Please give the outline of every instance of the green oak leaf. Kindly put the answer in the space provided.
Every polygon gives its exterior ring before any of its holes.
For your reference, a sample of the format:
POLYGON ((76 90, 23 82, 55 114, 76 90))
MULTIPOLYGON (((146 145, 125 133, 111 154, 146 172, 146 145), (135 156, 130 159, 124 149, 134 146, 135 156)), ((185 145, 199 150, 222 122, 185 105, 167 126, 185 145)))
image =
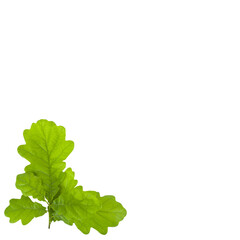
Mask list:
POLYGON ((21 199, 12 199, 10 200, 10 204, 5 210, 5 215, 10 218, 10 223, 14 223, 20 220, 21 220, 22 224, 25 225, 29 223, 34 217, 38 217, 43 215, 47 212, 45 207, 43 207, 40 203, 34 202, 32 202, 30 198, 25 196, 22 196, 21 199))
POLYGON ((62 172, 66 165, 64 161, 69 155, 72 151, 74 147, 74 143, 71 141, 65 141, 65 128, 61 126, 58 126, 53 122, 45 120, 40 120, 36 123, 33 123, 30 129, 25 130, 23 134, 26 144, 18 147, 18 153, 23 157, 31 163, 25 169, 26 172, 33 172, 37 176, 41 178, 42 182, 45 192, 47 200, 51 203, 54 197, 59 190, 60 176, 62 172))
POLYGON ((100 193, 93 191, 83 191, 81 186, 74 187, 78 183, 74 178, 74 174, 71 169, 67 169, 65 173, 64 179, 62 183, 62 192, 58 198, 53 201, 52 207, 54 211, 54 220, 61 220, 70 225, 75 224, 79 230, 86 234, 90 233, 90 227, 94 228, 102 234, 106 234, 108 230, 108 227, 113 227, 117 226, 120 221, 126 216, 126 211, 121 204, 116 201, 114 196, 108 196, 100 197, 100 193))
POLYGON ((44 195, 45 197, 45 191, 43 187, 41 179, 30 172, 26 172, 28 173, 19 174, 16 179, 16 188, 17 188, 23 192, 21 193, 25 196, 31 196, 41 201, 43 201, 45 200, 44 195))
MULTIPOLYGON (((75 173, 71 170, 73 169, 69 168, 65 170, 66 171, 62 173, 61 178, 62 180, 60 184, 59 185, 59 191, 57 195, 56 194, 55 199, 59 197, 59 195, 66 193, 73 190, 75 186, 76 186, 78 181, 74 179, 75 173)), ((50 221, 59 221, 61 220, 65 222, 66 224, 70 225, 74 224, 72 223, 74 222, 66 218, 65 217, 64 215, 56 214, 56 212, 52 210, 52 206, 51 208, 51 217, 50 221)))
POLYGON ((123 206, 118 202, 116 201, 114 196, 107 195, 107 196, 100 197, 101 206, 99 210, 98 210, 93 214, 89 216, 87 220, 83 221, 79 220, 80 221, 75 221, 75 224, 79 230, 86 234, 89 233, 91 227, 95 229, 100 233, 103 234, 107 234, 108 230, 108 227, 114 227, 118 226, 119 222, 126 216, 127 212, 123 206))
POLYGON ((66 192, 72 191, 75 187, 77 185, 78 181, 74 179, 75 174, 72 170, 71 168, 67 168, 65 171, 64 173, 63 171, 62 177, 62 181, 59 185, 60 190, 60 194, 62 194, 66 192))

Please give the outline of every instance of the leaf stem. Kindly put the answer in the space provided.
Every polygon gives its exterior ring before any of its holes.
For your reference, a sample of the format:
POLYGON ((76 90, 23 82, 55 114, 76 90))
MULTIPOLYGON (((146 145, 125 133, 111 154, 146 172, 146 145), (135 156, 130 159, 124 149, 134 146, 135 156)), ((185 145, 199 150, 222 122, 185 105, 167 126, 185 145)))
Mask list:
POLYGON ((48 229, 50 229, 51 221, 52 223, 52 218, 50 210, 50 205, 48 205, 49 221, 48 224, 48 229))

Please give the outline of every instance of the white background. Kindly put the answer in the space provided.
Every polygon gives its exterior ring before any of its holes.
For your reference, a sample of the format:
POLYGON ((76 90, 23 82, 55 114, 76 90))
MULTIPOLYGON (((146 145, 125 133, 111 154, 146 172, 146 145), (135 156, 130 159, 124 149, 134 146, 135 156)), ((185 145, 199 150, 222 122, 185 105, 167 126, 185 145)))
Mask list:
POLYGON ((0 238, 15 239, 126 239, 201 240, 240 239, 240 86, 239 82, 240 48, 240 11, 239 1, 204 0, 200 1, 134 1, 130 0, 112 1, 50 1, 1 0, 0 5, 0 99, 1 108, 0 129, 1 162, 0 175, 0 238), (102 195, 113 194, 129 213, 118 227, 109 229, 108 235, 104 236, 93 230, 86 237, 75 227, 68 226, 60 222, 52 223, 51 230, 47 229, 47 216, 35 219, 25 227, 20 222, 11 225, 3 213, 10 198, 18 198, 22 195, 15 187, 16 174, 22 173, 27 161, 17 154, 17 146, 24 143, 22 131, 41 118, 51 120, 66 128, 67 139, 75 141, 75 149, 66 162, 68 167, 72 167, 80 184, 87 190, 98 190, 102 195))

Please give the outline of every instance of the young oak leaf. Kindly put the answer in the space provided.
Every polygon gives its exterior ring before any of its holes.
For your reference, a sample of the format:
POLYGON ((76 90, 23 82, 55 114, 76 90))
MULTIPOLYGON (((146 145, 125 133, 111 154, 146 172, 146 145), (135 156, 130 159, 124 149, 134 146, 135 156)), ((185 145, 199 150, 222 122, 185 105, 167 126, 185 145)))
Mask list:
POLYGON ((53 198, 57 193, 59 189, 58 185, 60 181, 59 176, 67 164, 64 161, 72 151, 74 147, 74 143, 71 141, 65 141, 65 128, 61 126, 58 126, 53 122, 45 120, 40 120, 36 123, 33 123, 30 129, 25 130, 23 134, 26 144, 18 147, 18 153, 23 157, 31 163, 25 169, 26 172, 32 172, 36 175, 41 178, 48 202, 52 202, 53 198))
POLYGON ((116 201, 114 196, 107 195, 107 196, 100 197, 101 207, 101 208, 87 218, 89 219, 83 221, 79 220, 80 221, 75 221, 75 224, 79 230, 80 230, 84 233, 89 233, 91 227, 95 229, 100 233, 105 235, 108 231, 108 227, 114 227, 118 226, 119 222, 126 216, 127 212, 123 206, 118 202, 116 201))
POLYGON ((58 198, 53 201, 52 207, 54 211, 55 216, 55 220, 62 220, 70 225, 75 224, 79 230, 86 234, 90 233, 90 227, 94 228, 102 234, 106 234, 108 230, 108 227, 113 227, 117 226, 120 221, 126 216, 126 211, 121 204, 116 201, 114 196, 108 196, 100 197, 100 193, 93 191, 83 191, 82 187, 80 186, 74 188, 78 181, 74 182, 74 174, 71 169, 67 169, 65 173, 65 177, 61 188, 63 192, 58 198), (66 189, 71 189, 70 191, 66 191, 66 189))
MULTIPOLYGON (((78 181, 74 179, 75 173, 71 170, 73 169, 69 168, 62 172, 61 177, 62 180, 60 184, 59 185, 59 192, 55 195, 54 199, 58 198, 59 196, 60 195, 73 190, 77 184, 78 181)), ((51 205, 50 212, 50 221, 49 226, 51 223, 51 221, 59 221, 61 220, 65 222, 66 224, 71 225, 73 224, 73 221, 69 219, 65 218, 65 216, 64 215, 56 214, 55 210, 54 212, 51 205)))
POLYGON ((78 182, 78 181, 74 179, 75 174, 72 170, 71 168, 68 168, 64 171, 66 172, 63 172, 62 176, 62 180, 60 184, 59 183, 60 194, 64 194, 63 193, 72 191, 76 186, 78 182))
POLYGON ((40 203, 34 202, 32 202, 30 198, 25 196, 22 196, 21 199, 12 199, 10 200, 10 204, 5 210, 5 215, 10 218, 10 223, 14 223, 20 220, 21 220, 22 224, 25 225, 29 223, 34 217, 38 217, 43 215, 47 212, 45 207, 43 207, 40 203))
POLYGON ((41 179, 30 172, 26 172, 28 173, 25 173, 17 175, 16 182, 16 188, 20 190, 24 196, 31 196, 34 198, 38 199, 39 201, 43 201, 45 200, 44 195, 45 197, 45 191, 43 187, 41 179))

